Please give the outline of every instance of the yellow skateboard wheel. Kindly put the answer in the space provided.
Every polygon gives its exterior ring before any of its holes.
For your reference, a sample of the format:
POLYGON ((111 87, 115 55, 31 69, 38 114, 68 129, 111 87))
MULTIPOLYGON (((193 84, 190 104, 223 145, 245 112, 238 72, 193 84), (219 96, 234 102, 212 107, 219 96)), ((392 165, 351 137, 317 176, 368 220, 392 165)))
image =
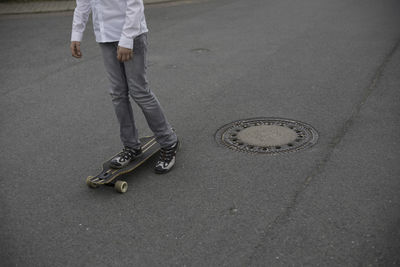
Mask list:
POLYGON ((92 180, 93 176, 88 176, 86 180, 86 184, 91 188, 96 188, 100 186, 96 184, 91 181, 91 178, 92 180))
POLYGON ((117 181, 114 186, 115 190, 120 193, 125 193, 127 191, 128 187, 128 183, 125 181, 117 181))

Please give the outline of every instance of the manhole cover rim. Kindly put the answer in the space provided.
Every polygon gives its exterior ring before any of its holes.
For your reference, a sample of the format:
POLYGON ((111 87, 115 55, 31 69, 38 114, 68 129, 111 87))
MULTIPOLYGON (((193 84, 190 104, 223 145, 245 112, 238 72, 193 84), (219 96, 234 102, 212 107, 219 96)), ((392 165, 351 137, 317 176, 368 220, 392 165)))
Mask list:
POLYGON ((315 128, 309 124, 301 121, 291 119, 276 117, 257 117, 253 118, 242 119, 233 121, 224 125, 217 130, 215 134, 215 139, 217 143, 234 151, 243 152, 253 154, 262 154, 275 155, 296 152, 313 146, 318 142, 319 135, 315 128), (230 140, 226 140, 225 133, 229 135, 229 131, 233 129, 236 131, 241 128, 245 129, 249 127, 249 125, 253 126, 264 125, 276 125, 286 127, 288 124, 290 129, 294 130, 301 137, 299 142, 298 140, 295 144, 288 144, 272 147, 265 146, 261 147, 248 144, 239 144, 232 141, 232 137, 230 140))

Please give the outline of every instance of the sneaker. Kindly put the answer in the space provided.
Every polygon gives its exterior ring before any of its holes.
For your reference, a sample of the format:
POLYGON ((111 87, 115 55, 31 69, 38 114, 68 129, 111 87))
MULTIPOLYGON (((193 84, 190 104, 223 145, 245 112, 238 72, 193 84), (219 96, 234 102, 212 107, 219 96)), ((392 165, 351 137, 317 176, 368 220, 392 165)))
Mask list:
POLYGON ((178 140, 176 143, 168 147, 162 148, 161 147, 159 159, 156 164, 154 169, 156 173, 161 174, 168 172, 174 165, 175 164, 176 152, 178 151, 179 145, 180 145, 178 140))
POLYGON ((122 151, 115 156, 110 162, 110 167, 119 169, 124 167, 129 164, 132 160, 136 158, 143 153, 141 148, 137 149, 133 149, 128 147, 125 147, 122 151))

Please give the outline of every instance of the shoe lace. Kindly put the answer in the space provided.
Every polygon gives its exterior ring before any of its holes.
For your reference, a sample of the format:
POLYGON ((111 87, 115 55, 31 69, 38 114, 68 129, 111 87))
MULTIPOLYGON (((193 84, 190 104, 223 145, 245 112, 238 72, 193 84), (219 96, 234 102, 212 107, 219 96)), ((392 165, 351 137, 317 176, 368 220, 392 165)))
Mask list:
POLYGON ((125 158, 123 159, 127 160, 132 157, 133 153, 130 149, 124 148, 123 149, 118 155, 120 157, 125 158))
POLYGON ((161 148, 160 153, 159 161, 162 162, 170 162, 172 159, 175 153, 175 149, 173 148, 161 148))

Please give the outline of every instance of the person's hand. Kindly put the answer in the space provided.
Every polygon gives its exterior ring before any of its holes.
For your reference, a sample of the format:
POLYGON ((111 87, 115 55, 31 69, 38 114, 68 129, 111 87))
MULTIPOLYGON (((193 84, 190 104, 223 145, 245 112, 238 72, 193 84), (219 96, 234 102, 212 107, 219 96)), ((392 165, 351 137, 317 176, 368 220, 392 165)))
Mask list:
POLYGON ((124 62, 129 60, 132 59, 133 55, 133 51, 134 50, 123 47, 118 46, 117 51, 117 58, 120 62, 124 62))
POLYGON ((72 41, 70 45, 71 52, 73 57, 77 58, 81 58, 82 56, 82 54, 80 50, 80 42, 76 41, 72 41))

